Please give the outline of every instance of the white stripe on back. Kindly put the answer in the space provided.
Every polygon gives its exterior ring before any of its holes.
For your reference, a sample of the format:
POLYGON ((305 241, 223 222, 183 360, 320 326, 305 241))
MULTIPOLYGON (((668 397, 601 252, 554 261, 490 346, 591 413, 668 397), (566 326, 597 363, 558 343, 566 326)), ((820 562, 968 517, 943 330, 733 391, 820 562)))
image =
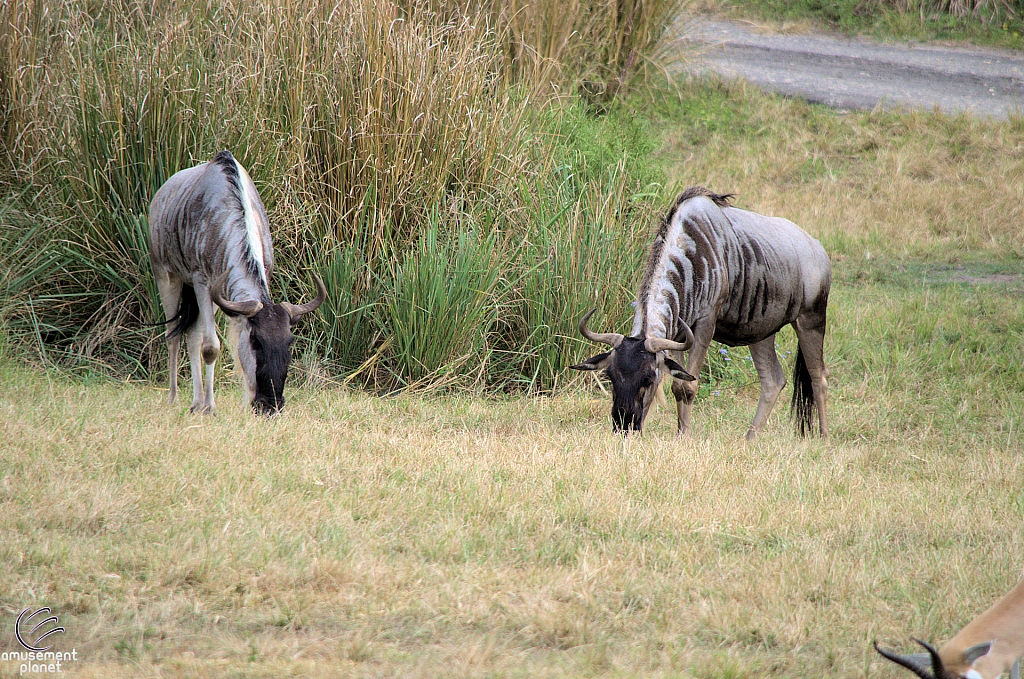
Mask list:
POLYGON ((260 226, 254 211, 249 193, 249 186, 253 185, 252 180, 239 162, 235 160, 240 179, 241 198, 248 246, 257 265, 260 277, 265 287, 269 290, 269 282, 267 277, 264 259, 264 251, 260 226))

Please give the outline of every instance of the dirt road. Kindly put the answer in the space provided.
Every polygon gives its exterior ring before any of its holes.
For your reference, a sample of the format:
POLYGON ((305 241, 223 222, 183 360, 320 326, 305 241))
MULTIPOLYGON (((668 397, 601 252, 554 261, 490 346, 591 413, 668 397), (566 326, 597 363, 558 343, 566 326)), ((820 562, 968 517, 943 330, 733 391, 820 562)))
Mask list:
POLYGON ((736 22, 698 21, 687 32, 688 39, 700 47, 702 54, 697 69, 708 69, 728 78, 741 77, 770 90, 843 109, 872 108, 878 104, 930 110, 937 106, 946 113, 965 111, 1005 119, 1011 114, 1024 112, 1024 53, 984 48, 959 48, 914 44, 881 44, 864 39, 853 39, 817 34, 793 35, 764 33, 747 24, 736 22))

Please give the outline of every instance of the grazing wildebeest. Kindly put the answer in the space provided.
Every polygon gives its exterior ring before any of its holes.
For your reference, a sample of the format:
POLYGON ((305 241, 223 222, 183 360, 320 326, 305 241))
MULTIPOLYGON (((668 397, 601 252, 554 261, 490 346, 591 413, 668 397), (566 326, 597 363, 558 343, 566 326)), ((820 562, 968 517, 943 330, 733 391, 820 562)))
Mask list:
POLYGON ((222 151, 211 161, 176 173, 156 193, 150 207, 150 248, 152 265, 168 324, 178 322, 166 335, 169 350, 170 402, 177 396, 177 369, 181 335, 186 334, 190 360, 194 394, 191 409, 195 412, 214 414, 215 408, 213 389, 214 366, 220 349, 214 317, 215 304, 229 316, 229 343, 242 379, 246 400, 258 414, 272 414, 284 405, 283 390, 291 357, 292 325, 327 299, 323 281, 314 276, 319 295, 307 304, 272 303, 268 283, 273 270, 273 252, 267 216, 257 191, 246 171, 228 151, 222 151), (206 365, 206 382, 204 391, 202 363, 206 365))
POLYGON ((579 330, 585 338, 610 345, 613 349, 571 367, 578 370, 605 370, 613 386, 612 422, 614 431, 639 431, 664 378, 673 377, 672 391, 677 401, 678 435, 687 433, 700 370, 712 339, 730 346, 748 346, 761 383, 761 395, 748 439, 760 432, 786 381, 775 351, 775 333, 788 323, 795 328, 799 344, 794 371, 793 409, 801 436, 812 428, 812 412, 816 409, 821 437, 828 438, 826 411, 827 372, 822 355, 831 272, 829 259, 819 242, 788 220, 764 216, 728 206, 729 195, 717 195, 702 187, 692 187, 681 194, 663 221, 651 247, 646 268, 638 293, 632 330, 629 337, 616 333, 593 334, 586 326, 592 311, 581 319, 579 330), (682 362, 682 351, 691 349, 685 370, 673 357, 682 362))
POLYGON ((914 639, 928 652, 924 653, 902 654, 884 650, 875 643, 874 648, 886 658, 910 670, 922 679, 997 679, 1007 673, 1010 679, 1020 679, 1020 660, 1024 653, 1024 580, 1020 580, 1016 586, 984 612, 969 623, 958 633, 938 649, 923 641, 914 639))

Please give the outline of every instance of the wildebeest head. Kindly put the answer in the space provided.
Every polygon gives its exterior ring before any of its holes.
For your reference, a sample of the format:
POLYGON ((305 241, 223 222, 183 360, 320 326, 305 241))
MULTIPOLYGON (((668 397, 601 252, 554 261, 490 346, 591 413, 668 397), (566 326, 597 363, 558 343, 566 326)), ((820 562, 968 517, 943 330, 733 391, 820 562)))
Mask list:
MULTIPOLYGON (((980 643, 955 654, 955 657, 948 662, 944 661, 937 649, 929 643, 915 638, 914 641, 924 648, 928 653, 900 654, 882 649, 875 641, 874 647, 884 657, 910 670, 922 679, 968 679, 972 676, 980 677, 977 671, 972 671, 975 662, 990 651, 993 645, 992 641, 980 643)), ((943 651, 948 657, 949 653, 944 647, 943 651)))
POLYGON ((688 327, 683 325, 686 337, 686 342, 677 342, 661 338, 626 337, 617 333, 592 333, 586 323, 597 309, 593 309, 580 320, 579 329, 584 338, 610 345, 613 350, 596 355, 581 363, 570 367, 577 370, 604 370, 611 381, 613 393, 612 419, 613 431, 627 433, 631 431, 641 432, 644 421, 665 376, 670 375, 675 378, 688 381, 696 380, 684 368, 666 354, 668 350, 685 351, 693 344, 693 336, 688 327))
POLYGON ((315 299, 305 304, 295 305, 286 302, 266 304, 256 300, 234 301, 224 298, 224 287, 227 277, 226 273, 219 278, 211 289, 212 300, 228 315, 237 319, 244 318, 238 340, 237 357, 243 376, 246 394, 254 411, 259 414, 272 415, 284 406, 283 392, 291 359, 291 346, 294 341, 291 329, 302 317, 318 308, 326 298, 326 290, 321 278, 313 275, 319 293, 315 299))

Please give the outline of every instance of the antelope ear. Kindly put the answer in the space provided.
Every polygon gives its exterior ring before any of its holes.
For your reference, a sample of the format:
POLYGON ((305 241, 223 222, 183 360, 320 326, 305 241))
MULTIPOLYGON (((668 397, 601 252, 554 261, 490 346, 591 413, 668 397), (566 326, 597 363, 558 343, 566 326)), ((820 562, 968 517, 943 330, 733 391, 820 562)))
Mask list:
POLYGON ((610 363, 610 359, 612 352, 605 352, 594 356, 576 365, 570 366, 571 369, 585 371, 592 371, 605 369, 610 363))
POLYGON ((686 381, 696 381, 696 378, 686 371, 683 367, 673 360, 669 358, 665 358, 665 365, 668 369, 670 373, 674 378, 686 381))
POLYGON ((965 650, 963 654, 964 660, 968 665, 972 665, 979 659, 989 653, 994 643, 994 640, 977 644, 965 650))

